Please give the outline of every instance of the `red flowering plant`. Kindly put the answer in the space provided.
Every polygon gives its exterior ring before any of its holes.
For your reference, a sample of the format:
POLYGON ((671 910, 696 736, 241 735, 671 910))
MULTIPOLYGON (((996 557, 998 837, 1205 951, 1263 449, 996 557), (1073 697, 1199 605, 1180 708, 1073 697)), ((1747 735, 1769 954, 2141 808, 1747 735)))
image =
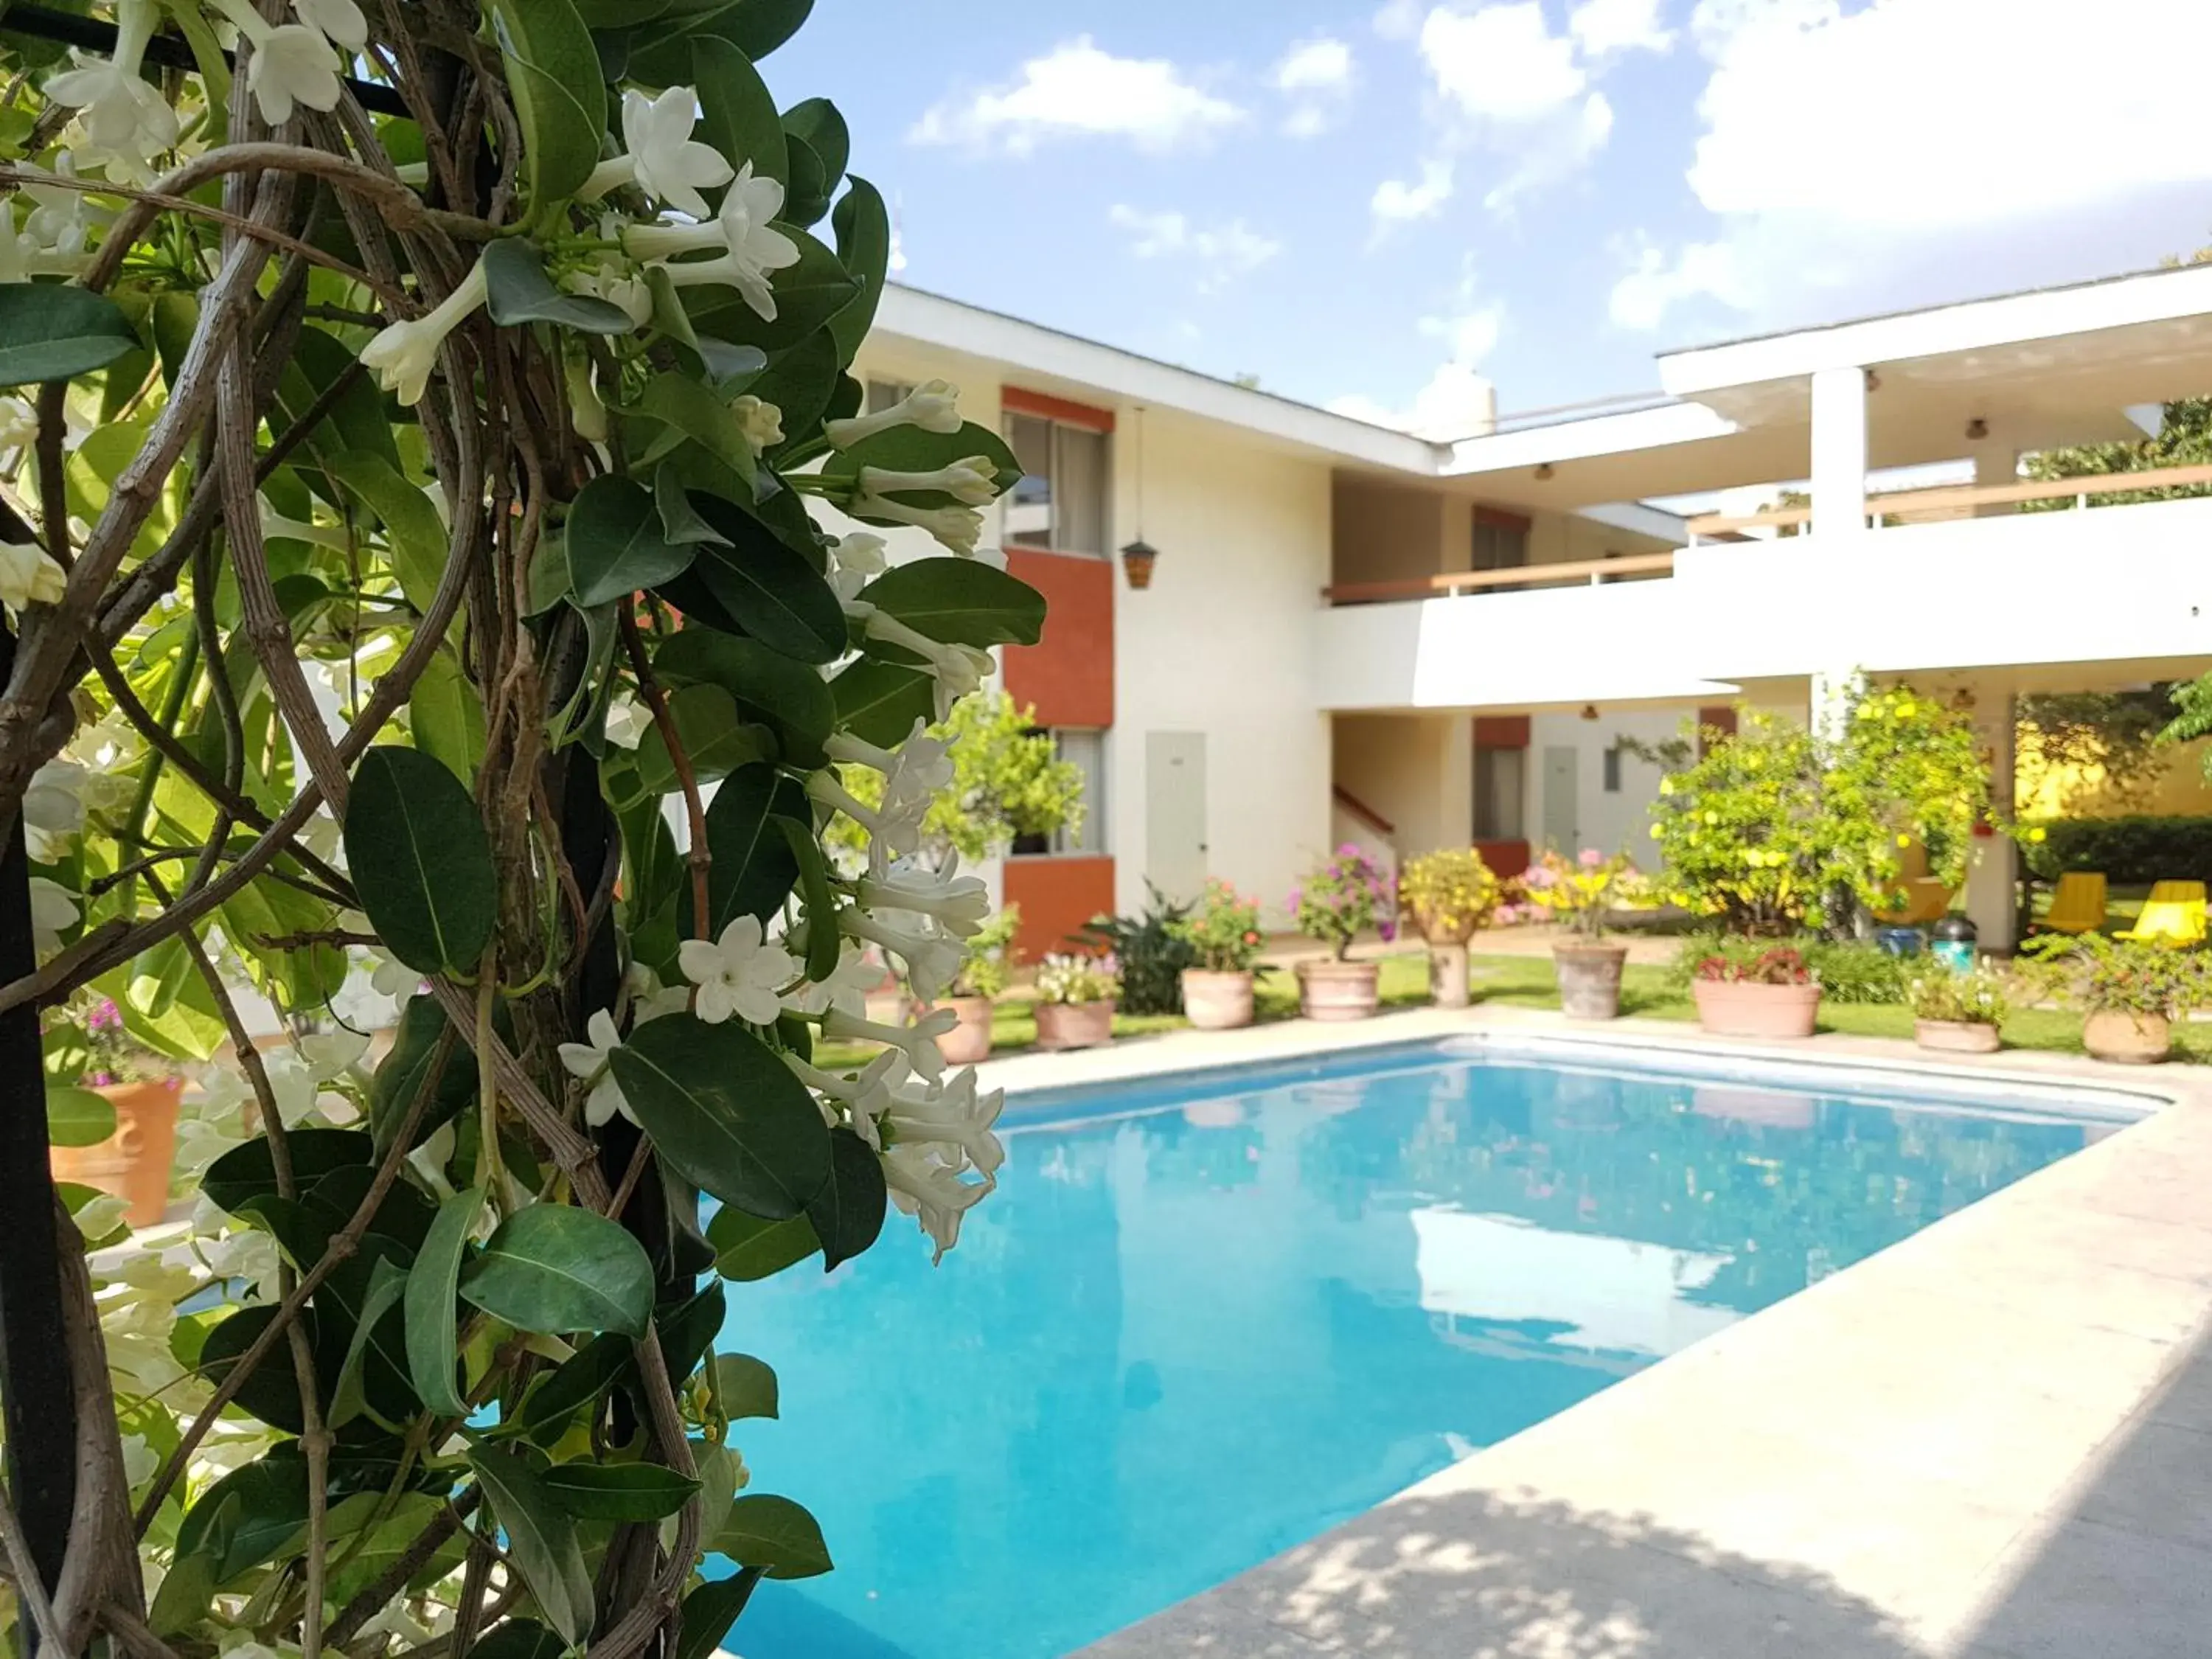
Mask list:
POLYGON ((1375 927, 1387 942, 1395 938, 1396 925, 1393 887, 1378 866, 1355 844, 1345 843, 1289 896, 1298 931, 1332 947, 1334 959, 1344 960, 1352 940, 1369 927, 1375 927))
POLYGON ((1724 946, 1698 961, 1692 970, 1694 979, 1709 982, 1778 985, 1805 985, 1813 982, 1814 974, 1800 951, 1784 946, 1759 949, 1724 946))
POLYGON ((1206 972, 1245 973, 1254 969, 1265 943, 1257 902, 1240 896, 1232 884, 1218 878, 1208 879, 1203 897, 1190 914, 1170 925, 1169 933, 1191 947, 1196 957, 1195 966, 1206 972))

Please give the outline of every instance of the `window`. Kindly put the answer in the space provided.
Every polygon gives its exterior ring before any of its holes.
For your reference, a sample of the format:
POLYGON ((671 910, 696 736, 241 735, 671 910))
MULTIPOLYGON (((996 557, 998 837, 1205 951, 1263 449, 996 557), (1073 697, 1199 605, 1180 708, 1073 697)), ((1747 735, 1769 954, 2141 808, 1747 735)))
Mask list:
POLYGON ((1475 752, 1474 786, 1474 835, 1478 840, 1521 840, 1525 829, 1523 787, 1526 750, 1517 748, 1478 748, 1475 752))
POLYGON ((1083 775, 1081 823, 1074 831, 1065 829, 1049 836, 1036 835, 1016 836, 1010 851, 1016 856, 1073 855, 1092 856, 1104 853, 1107 802, 1105 790, 1105 732, 1094 729, 1059 728, 1049 732, 1058 759, 1074 764, 1083 775))
POLYGON ((1042 548, 1060 552, 1104 556, 1107 542, 1108 437, 1106 434, 1036 416, 1012 412, 1006 418, 1006 436, 1025 474, 1006 497, 1004 540, 1009 545, 1042 548))
POLYGON ((1478 510, 1474 523, 1470 568, 1476 571, 1520 568, 1527 564, 1527 523, 1507 519, 1503 515, 1493 515, 1478 510))
POLYGON ((915 389, 911 383, 897 382, 871 379, 866 384, 864 413, 872 415, 880 413, 902 403, 915 389))
POLYGON ((1620 793, 1622 790, 1623 750, 1617 743, 1605 749, 1602 754, 1602 789, 1605 793, 1620 793))

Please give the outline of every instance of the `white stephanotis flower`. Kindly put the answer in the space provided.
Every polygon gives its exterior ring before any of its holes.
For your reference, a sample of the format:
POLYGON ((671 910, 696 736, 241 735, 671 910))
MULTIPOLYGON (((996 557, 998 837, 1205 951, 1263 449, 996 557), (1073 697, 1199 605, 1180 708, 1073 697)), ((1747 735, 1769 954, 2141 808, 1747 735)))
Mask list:
POLYGON ((34 205, 23 222, 21 234, 29 245, 22 258, 34 270, 71 270, 82 257, 91 229, 113 218, 111 211, 94 206, 85 191, 75 185, 78 173, 76 154, 67 149, 58 153, 51 173, 29 167, 18 167, 21 191, 34 205))
POLYGON ((884 775, 884 810, 899 814, 923 811, 955 782, 956 774, 950 756, 951 742, 929 735, 926 722, 917 719, 909 732, 895 750, 878 747, 848 732, 834 733, 826 746, 830 757, 842 763, 865 765, 884 775))
POLYGON ((159 19, 154 0, 117 0, 117 40, 111 58, 103 59, 72 47, 70 69, 49 78, 44 89, 53 102, 76 109, 85 138, 80 159, 100 168, 109 178, 135 183, 148 180, 154 170, 154 158, 176 145, 180 131, 177 116, 156 88, 142 77, 139 66, 159 19))
POLYGON ((38 431, 36 413, 30 404, 21 398, 0 396, 0 451, 27 448, 35 442, 38 431))
POLYGON ((653 970, 640 963, 633 962, 627 971, 626 981, 633 1029, 658 1018, 689 1012, 692 993, 684 986, 664 987, 653 970))
POLYGON ((420 319, 404 319, 386 325, 360 352, 360 361, 376 374, 380 386, 396 392, 402 404, 411 405, 421 400, 444 339, 485 301, 489 286, 480 258, 451 294, 420 319))
POLYGON ((730 405, 731 413, 736 417, 743 437, 757 456, 784 442, 781 408, 749 393, 739 396, 730 405))
POLYGON ((87 768, 64 759, 47 762, 33 774, 20 807, 31 857, 39 862, 50 863, 64 849, 69 840, 82 830, 87 819, 86 794, 93 776, 87 768))
POLYGON ((419 971, 394 957, 387 957, 379 961, 371 974, 371 987, 380 994, 395 1000, 404 1000, 415 993, 422 982, 422 976, 419 971))
POLYGON ((366 18, 355 0, 292 0, 294 11, 302 23, 316 29, 350 53, 363 51, 369 37, 366 18))
POLYGON ((653 259, 720 246, 720 255, 708 260, 668 264, 665 268, 676 285, 718 284, 736 288, 750 308, 764 320, 775 320, 778 311, 770 280, 774 272, 796 264, 801 257, 798 245, 771 223, 785 205, 785 186, 773 179, 756 177, 750 161, 735 176, 714 220, 696 226, 635 225, 623 234, 623 248, 636 258, 653 259))
POLYGON ((1004 1163, 1004 1146, 992 1131, 1003 1109, 1004 1090, 979 1092, 975 1069, 966 1066, 943 1082, 923 1089, 893 1090, 885 1119, 897 1144, 934 1144, 957 1150, 984 1176, 994 1176, 1004 1163))
POLYGON ((865 611, 864 628, 866 636, 902 647, 921 656, 937 683, 934 688, 935 715, 940 723, 949 714, 951 703, 979 689, 996 666, 988 653, 974 647, 934 641, 883 611, 862 602, 850 602, 847 607, 848 617, 865 611))
POLYGON ((872 414, 826 422, 823 430, 829 442, 836 449, 847 449, 878 433, 908 424, 945 435, 958 433, 963 424, 957 409, 957 389, 943 380, 933 380, 918 386, 900 402, 872 414))
POLYGON ((859 469, 855 489, 860 496, 879 496, 899 493, 950 493, 962 505, 979 507, 991 503, 999 495, 995 466, 987 457, 969 457, 929 472, 905 471, 868 466, 859 469))
POLYGON ((605 733, 608 742, 622 749, 634 750, 639 747, 645 734, 652 727, 653 719, 650 710, 641 700, 623 693, 611 702, 605 725, 605 733))
POLYGON ((946 1157, 943 1150, 933 1143, 900 1144, 894 1145, 879 1156, 891 1201, 905 1214, 915 1216, 934 1246, 933 1262, 940 1262, 946 1253, 956 1246, 964 1213, 994 1189, 995 1182, 988 1177, 971 1182, 961 1179, 963 1163, 946 1157))
POLYGON ((979 878, 958 875, 956 853, 939 871, 928 872, 908 868, 882 875, 864 876, 857 884, 856 896, 861 907, 872 911, 902 911, 930 918, 951 936, 963 941, 972 937, 990 916, 988 890, 979 878))
POLYGON ((76 925, 81 914, 76 897, 59 884, 46 878, 33 876, 28 882, 31 915, 35 950, 42 957, 59 950, 61 933, 76 925))
POLYGON ((842 538, 830 548, 831 584, 841 601, 855 599, 873 577, 882 574, 887 565, 884 538, 867 532, 854 532, 842 538))
POLYGON ((864 519, 887 520, 923 529, 950 551, 964 558, 975 555, 983 526, 982 514, 975 507, 960 505, 930 507, 915 507, 874 495, 855 495, 847 509, 853 516, 864 519))
POLYGON ((871 860, 884 866, 919 851, 927 802, 919 805, 887 802, 872 808, 847 790, 832 769, 825 769, 811 775, 806 787, 810 798, 843 813, 860 825, 871 839, 871 860))
POLYGON ((843 950, 837 968, 823 981, 810 981, 781 998, 785 1009, 802 1014, 820 1015, 835 1006, 854 1016, 864 1012, 866 995, 886 983, 886 970, 856 947, 843 950))
MULTIPOLYGON (((879 1120, 894 1109, 893 1090, 908 1077, 910 1067, 904 1050, 888 1047, 873 1057, 858 1074, 835 1074, 817 1069, 787 1052, 784 1056, 786 1066, 810 1088, 831 1101, 842 1103, 848 1110, 852 1127, 872 1150, 881 1151, 879 1120)), ((836 1127, 836 1114, 825 1110, 825 1117, 836 1127)))
POLYGON ((622 1043, 611 1014, 605 1009, 593 1012, 586 1024, 587 1043, 562 1042, 556 1050, 562 1067, 573 1077, 590 1085, 584 1109, 586 1120, 592 1127, 602 1127, 618 1113, 634 1123, 637 1121, 612 1073, 610 1056, 622 1043))
POLYGON ((252 50, 246 65, 246 81, 265 122, 279 127, 290 120, 297 104, 324 112, 336 108, 343 93, 338 74, 342 61, 321 29, 304 22, 271 26, 247 0, 212 0, 252 50))
POLYGON ((907 981, 915 998, 925 1003, 934 1002, 949 988, 966 963, 968 952, 961 941, 935 932, 922 915, 915 916, 915 927, 902 926, 890 916, 848 907, 839 914, 839 926, 847 934, 872 942, 896 957, 905 967, 907 981))
POLYGON ((693 1007, 696 1017, 708 1024, 720 1024, 735 1015, 755 1025, 772 1024, 781 1012, 780 991, 801 974, 801 964, 781 947, 766 943, 760 919, 746 914, 732 920, 714 942, 690 939, 678 946, 678 962, 683 973, 699 988, 693 1007))
POLYGON ((634 89, 623 93, 621 117, 626 155, 599 164, 579 194, 582 200, 593 201, 620 185, 635 181, 643 191, 696 219, 707 220, 713 213, 700 191, 731 182, 734 172, 728 160, 709 145, 692 139, 699 103, 695 88, 675 85, 652 100, 634 89))
POLYGON ((819 1030, 827 1041, 848 1040, 878 1043, 902 1051, 915 1073, 930 1083, 943 1078, 945 1062, 935 1040, 957 1025, 957 1014, 951 1008, 936 1009, 908 1025, 894 1026, 870 1021, 833 1006, 822 1016, 819 1030))

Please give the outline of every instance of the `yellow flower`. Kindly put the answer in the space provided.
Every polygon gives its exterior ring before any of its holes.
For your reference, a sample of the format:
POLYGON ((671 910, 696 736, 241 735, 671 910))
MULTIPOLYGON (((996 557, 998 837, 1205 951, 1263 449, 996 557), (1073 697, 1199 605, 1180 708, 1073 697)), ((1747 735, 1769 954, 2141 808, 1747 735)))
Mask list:
POLYGON ((2042 843, 2047 840, 2047 831, 2040 827, 2031 829, 2027 838, 2033 843, 2042 843))
POLYGON ((1917 705, 1909 699, 1899 704, 1896 713, 1899 719, 1908 719, 1913 717, 1917 711, 1917 705))
POLYGON ((1909 834, 1900 833, 1896 836, 1895 840, 1896 846, 1900 849, 1908 848, 1912 845, 1912 838, 1909 834))
POLYGON ((1665 831, 1663 824, 1655 823, 1650 826, 1650 834, 1651 838, 1655 840, 1663 839, 1665 831))
POLYGON ((1703 814, 1704 822, 1710 826, 1717 826, 1720 821, 1718 813, 1715 811, 1709 810, 1703 814))

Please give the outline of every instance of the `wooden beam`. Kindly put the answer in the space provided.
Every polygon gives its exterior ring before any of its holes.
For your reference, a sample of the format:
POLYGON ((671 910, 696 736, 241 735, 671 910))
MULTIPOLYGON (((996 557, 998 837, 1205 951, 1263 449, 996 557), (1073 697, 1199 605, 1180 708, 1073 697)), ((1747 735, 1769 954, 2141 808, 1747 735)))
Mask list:
POLYGON ((1671 552, 1607 559, 1543 563, 1482 571, 1450 572, 1423 579, 1334 586, 1322 590, 1322 598, 1337 604, 1394 599, 1433 598, 1464 590, 1576 580, 1587 582, 1605 576, 1672 574, 1675 555, 1671 552))
MULTIPOLYGON (((2212 484, 2212 465, 2194 465, 2126 473, 2102 474, 1992 486, 1942 486, 1874 494, 1866 497, 1869 517, 1889 514, 1954 511, 1986 506, 2212 484)), ((1808 523, 1814 514, 1809 506, 1772 509, 1749 515, 1705 515, 1687 520, 1686 528, 1692 535, 1718 538, 1728 532, 1808 523)))

